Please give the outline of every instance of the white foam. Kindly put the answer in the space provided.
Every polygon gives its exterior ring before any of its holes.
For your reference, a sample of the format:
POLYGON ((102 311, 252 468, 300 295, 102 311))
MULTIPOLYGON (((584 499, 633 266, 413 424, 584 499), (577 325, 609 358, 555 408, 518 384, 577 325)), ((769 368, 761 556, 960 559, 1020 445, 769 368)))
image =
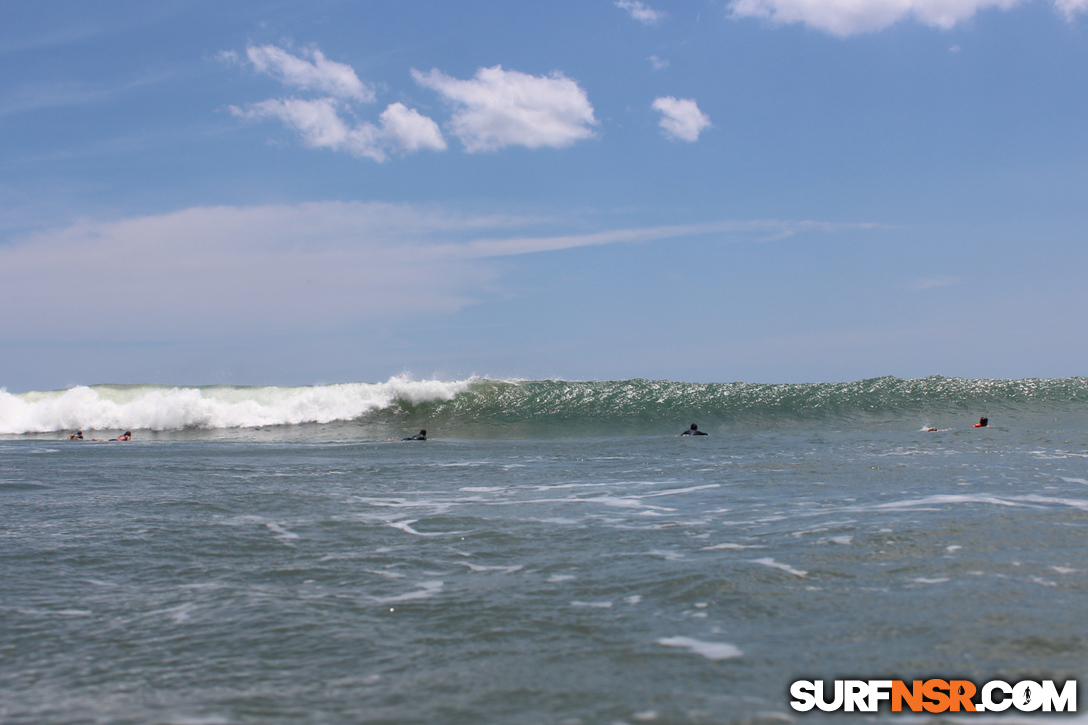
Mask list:
POLYGON ((418 520, 412 519, 410 520, 388 521, 388 525, 392 527, 410 534, 422 537, 434 537, 458 534, 462 532, 419 532, 410 526, 418 520))
POLYGON ((475 379, 457 381, 411 380, 397 375, 384 383, 357 383, 300 387, 248 387, 80 386, 61 391, 12 394, 0 389, 0 434, 16 434, 80 429, 87 430, 142 429, 157 430, 244 428, 351 420, 403 400, 413 404, 451 399, 468 389, 475 379))
POLYGON ((593 608, 610 609, 613 605, 611 601, 595 602, 576 601, 571 601, 571 606, 583 608, 593 608))
POLYGON ((184 604, 162 610, 160 613, 167 614, 174 623, 180 624, 184 623, 190 619, 190 613, 194 606, 192 603, 186 603, 184 604))
POLYGON ((799 577, 807 577, 807 571, 797 569, 788 565, 777 562, 772 558, 768 557, 754 560, 751 560, 751 562, 772 568, 781 570, 799 577))
POLYGON ((420 582, 420 589, 396 596, 381 598, 376 598, 374 600, 384 604, 418 600, 432 597, 441 592, 445 583, 439 579, 435 581, 420 582))
POLYGON ((678 636, 658 639, 657 644, 668 647, 674 647, 685 648, 708 659, 716 661, 740 657, 744 653, 734 645, 727 643, 709 642, 687 637, 678 636))
POLYGON ((468 562, 457 562, 455 563, 466 567, 471 571, 475 573, 479 573, 497 571, 506 574, 511 574, 520 571, 524 568, 523 565, 503 566, 491 566, 479 565, 468 562))
POLYGON ((1083 478, 1069 477, 1061 477, 1062 481, 1070 483, 1076 483, 1088 485, 1088 480, 1083 478))
POLYGON ((765 548, 765 546, 757 545, 744 545, 733 543, 724 543, 705 547, 701 550, 707 551, 714 550, 738 550, 760 548, 765 548))
POLYGON ((940 494, 913 499, 908 499, 880 504, 871 508, 883 510, 912 509, 919 507, 934 507, 955 504, 981 503, 1009 507, 1040 508, 1045 505, 1053 504, 1088 510, 1088 500, 1081 499, 1059 498, 1035 494, 1002 497, 988 494, 940 494))
POLYGON ((936 584, 945 583, 951 580, 948 578, 929 578, 919 577, 911 580, 918 583, 927 584, 936 584))
POLYGON ((296 534, 287 530, 278 524, 271 522, 264 522, 264 526, 273 533, 275 537, 286 541, 294 540, 300 537, 296 534))

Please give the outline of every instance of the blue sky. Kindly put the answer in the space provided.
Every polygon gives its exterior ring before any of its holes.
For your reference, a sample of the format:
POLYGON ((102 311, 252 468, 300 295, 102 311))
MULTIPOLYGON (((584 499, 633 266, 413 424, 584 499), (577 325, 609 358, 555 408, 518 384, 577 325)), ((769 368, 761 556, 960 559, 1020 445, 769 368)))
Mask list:
POLYGON ((107 382, 286 384, 383 380, 391 376, 607 379, 643 377, 704 381, 800 382, 881 376, 1058 377, 1087 373, 1088 250, 1088 0, 758 0, 486 2, 45 2, 0 4, 0 385, 11 392, 107 382))

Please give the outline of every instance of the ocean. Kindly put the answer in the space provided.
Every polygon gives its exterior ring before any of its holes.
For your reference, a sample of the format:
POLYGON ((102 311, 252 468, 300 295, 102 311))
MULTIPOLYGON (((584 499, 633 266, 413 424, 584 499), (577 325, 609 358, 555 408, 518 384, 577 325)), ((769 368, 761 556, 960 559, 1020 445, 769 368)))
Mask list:
MULTIPOLYGON (((973 682, 1080 679, 1088 658, 1088 380, 875 379, 837 384, 697 384, 666 381, 414 381, 398 377, 385 382, 302 387, 97 386, 0 396, 0 721, 6 724, 131 723, 206 725, 245 723, 730 723, 940 721, 945 715, 797 713, 789 705, 795 680, 963 678, 973 682), (128 428, 133 442, 67 441, 76 429, 87 438, 113 438, 128 428), (695 421, 707 437, 679 437, 695 421), (424 428, 427 442, 399 442, 424 428)), ((1068 715, 965 716, 971 722, 1069 721, 1068 715)))

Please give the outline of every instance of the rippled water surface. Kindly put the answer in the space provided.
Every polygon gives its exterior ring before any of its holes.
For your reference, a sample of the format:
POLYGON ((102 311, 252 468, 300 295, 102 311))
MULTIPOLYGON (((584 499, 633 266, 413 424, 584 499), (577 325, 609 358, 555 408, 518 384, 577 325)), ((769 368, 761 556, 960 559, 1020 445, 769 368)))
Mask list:
POLYGON ((959 676, 975 680, 1079 677, 1088 661, 1088 437, 1085 432, 993 429, 926 432, 886 430, 774 432, 689 439, 658 437, 357 443, 161 440, 100 444, 34 439, 0 441, 0 717, 3 723, 717 723, 778 722, 791 717, 787 688, 797 678, 959 676))

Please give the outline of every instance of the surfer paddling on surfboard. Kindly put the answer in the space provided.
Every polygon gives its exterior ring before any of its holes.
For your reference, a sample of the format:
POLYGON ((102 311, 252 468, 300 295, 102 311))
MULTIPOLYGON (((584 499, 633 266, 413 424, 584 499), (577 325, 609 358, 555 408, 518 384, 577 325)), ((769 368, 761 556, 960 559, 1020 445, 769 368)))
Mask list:
POLYGON ((704 436, 709 435, 704 432, 698 430, 697 425, 698 424, 692 423, 689 429, 684 431, 679 435, 684 436, 704 436))
POLYGON ((988 418, 984 416, 980 418, 978 423, 974 424, 974 428, 988 427, 988 418))
POLYGON ((426 441, 426 437, 427 433, 425 429, 422 429, 417 435, 401 439, 403 441, 426 441))

